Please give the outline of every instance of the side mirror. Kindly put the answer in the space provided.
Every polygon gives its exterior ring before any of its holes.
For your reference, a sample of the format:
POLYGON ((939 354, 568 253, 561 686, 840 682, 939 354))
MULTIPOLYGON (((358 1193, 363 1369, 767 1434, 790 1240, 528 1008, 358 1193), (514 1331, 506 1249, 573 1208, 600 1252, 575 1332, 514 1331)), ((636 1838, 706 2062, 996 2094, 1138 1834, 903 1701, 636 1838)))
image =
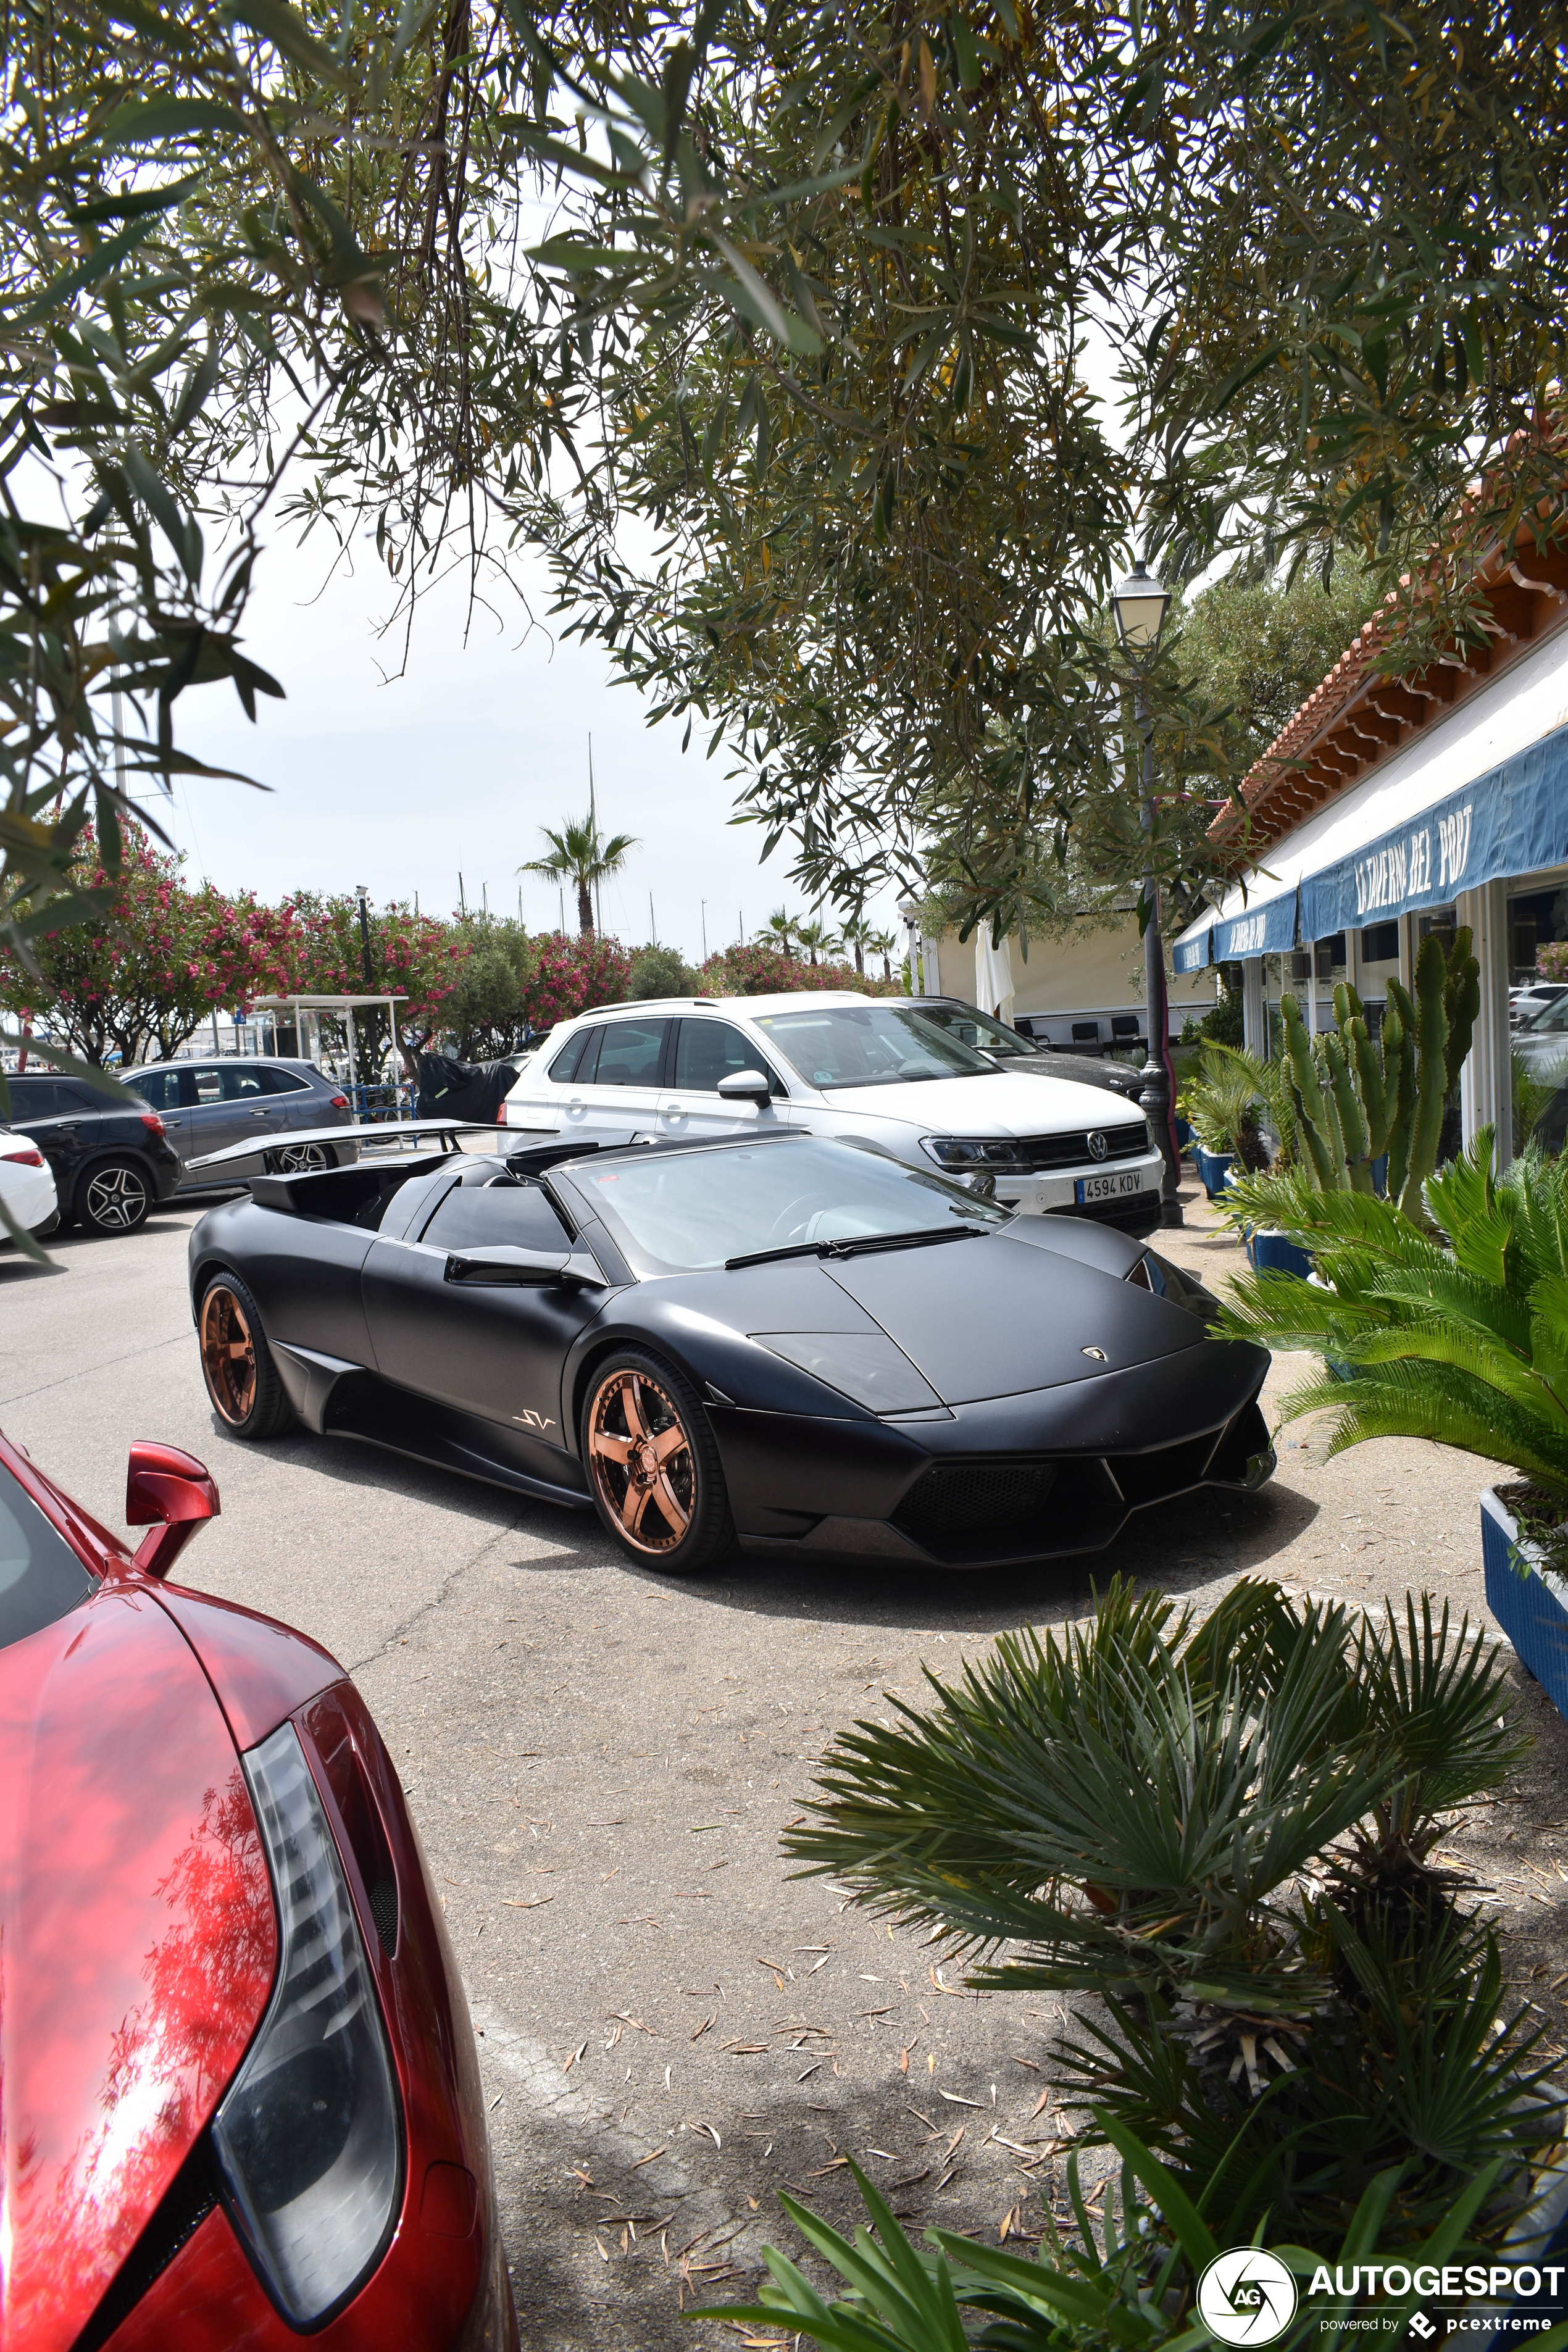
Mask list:
POLYGON ((763 1073, 754 1068, 727 1074, 720 1080, 717 1090, 721 1101, 754 1101, 761 1107, 771 1100, 771 1082, 763 1073))
POLYGON ((482 1252, 453 1253, 447 1255, 444 1278, 447 1283, 461 1286, 544 1286, 557 1284, 605 1287, 605 1278, 595 1260, 584 1252, 562 1253, 538 1252, 510 1245, 499 1245, 482 1252))
POLYGON ((124 1518, 132 1527, 149 1526, 152 1530, 134 1554, 133 1567, 152 1578, 166 1577, 181 1551, 200 1526, 221 1512, 218 1488, 203 1464, 182 1450, 154 1442, 135 1441, 130 1448, 124 1518))

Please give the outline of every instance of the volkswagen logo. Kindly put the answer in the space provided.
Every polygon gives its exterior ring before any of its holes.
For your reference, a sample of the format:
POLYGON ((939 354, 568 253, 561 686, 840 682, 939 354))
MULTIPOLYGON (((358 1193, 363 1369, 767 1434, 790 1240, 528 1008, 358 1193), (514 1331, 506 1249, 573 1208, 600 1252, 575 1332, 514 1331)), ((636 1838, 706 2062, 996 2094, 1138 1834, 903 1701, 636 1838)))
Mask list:
POLYGON ((1105 1160, 1109 1149, 1107 1137, 1102 1131, 1095 1130, 1087 1135, 1087 1146, 1090 1156, 1097 1161, 1105 1160))

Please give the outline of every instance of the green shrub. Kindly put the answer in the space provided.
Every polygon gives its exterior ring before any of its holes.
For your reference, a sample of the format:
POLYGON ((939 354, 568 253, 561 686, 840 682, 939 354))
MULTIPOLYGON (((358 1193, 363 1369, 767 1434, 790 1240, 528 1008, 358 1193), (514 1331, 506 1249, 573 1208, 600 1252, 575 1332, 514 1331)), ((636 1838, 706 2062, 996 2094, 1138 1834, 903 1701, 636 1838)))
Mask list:
POLYGON ((701 990, 701 978, 674 947, 651 944, 632 951, 626 994, 633 1000, 696 995, 701 990))
POLYGON ((1399 2173, 1386 2227, 1405 2241, 1430 2230, 1479 2168, 1499 2161, 1509 2192, 1489 2221, 1501 2228, 1531 2160, 1558 2135, 1562 2116, 1530 2035, 1499 2019, 1501 1969, 1490 1926, 1454 1903, 1449 1879, 1429 1858, 1454 1814, 1496 1786, 1521 1753, 1498 1653, 1425 1600, 1379 1625, 1253 1580, 1237 1584, 1208 1618, 1114 1581, 1090 1624, 1005 1637, 921 1713, 889 1696, 900 1720, 890 1727, 862 1721, 828 1752, 807 1822, 785 1832, 784 1849, 809 1872, 830 1873, 868 1905, 943 1934, 970 1957, 975 1984, 1096 1991, 1109 2017, 1069 2053, 1070 2095, 1103 2135, 1110 2117, 1159 2155, 1190 2196, 1221 2183, 1235 2242, 1268 2212, 1271 2234, 1336 2244, 1374 2178, 1399 2173))

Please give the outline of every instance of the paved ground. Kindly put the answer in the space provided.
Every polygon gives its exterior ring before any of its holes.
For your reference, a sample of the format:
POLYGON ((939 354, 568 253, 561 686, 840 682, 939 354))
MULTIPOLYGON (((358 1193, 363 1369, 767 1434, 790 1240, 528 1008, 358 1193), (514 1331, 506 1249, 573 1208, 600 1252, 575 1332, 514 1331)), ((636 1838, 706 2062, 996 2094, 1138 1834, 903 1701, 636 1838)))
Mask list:
MULTIPOLYGON (((830 1885, 786 1879, 777 1843, 835 1730, 921 1692, 922 1665, 946 1674, 1003 1628, 1080 1616, 1113 1569, 1209 1603, 1245 1570, 1369 1602, 1423 1584, 1475 1615, 1481 1608, 1478 1497, 1487 1465, 1416 1444, 1384 1441, 1331 1462, 1311 1433, 1284 1432, 1279 1478, 1258 1497, 1203 1499, 1163 1510, 1094 1562, 1005 1579, 742 1564, 695 1585, 668 1584, 622 1566, 589 1519, 531 1505, 346 1444, 300 1436, 252 1450, 226 1438, 205 1402, 182 1281, 190 1212, 174 1212, 123 1244, 63 1240, 54 1274, 0 1261, 0 1423, 110 1523, 119 1524, 128 1442, 155 1436, 201 1454, 220 1482, 225 1513, 185 1558, 192 1582, 288 1617, 334 1649, 366 1693, 400 1767, 440 1885, 480 2032, 504 2215, 526 2344, 542 2352, 694 2344, 680 2305, 735 2298, 754 2278, 763 2238, 793 2242, 775 2193, 793 2184, 844 2221, 854 2209, 843 2157, 853 2152, 914 2221, 991 2231, 1059 2177, 1049 2083, 1059 2011, 1047 1996, 966 1996, 916 1942, 844 1907, 830 1885)), ((1568 1726, 1518 1676, 1536 1748, 1519 1782, 1468 1843, 1500 1887, 1517 1983, 1539 1999, 1562 1969, 1568 1873, 1557 1864, 1568 1726)), ((1171 1252, 1215 1284, 1237 1257, 1194 1202, 1171 1252)), ((1306 1367, 1276 1365, 1270 1399, 1306 1367)))

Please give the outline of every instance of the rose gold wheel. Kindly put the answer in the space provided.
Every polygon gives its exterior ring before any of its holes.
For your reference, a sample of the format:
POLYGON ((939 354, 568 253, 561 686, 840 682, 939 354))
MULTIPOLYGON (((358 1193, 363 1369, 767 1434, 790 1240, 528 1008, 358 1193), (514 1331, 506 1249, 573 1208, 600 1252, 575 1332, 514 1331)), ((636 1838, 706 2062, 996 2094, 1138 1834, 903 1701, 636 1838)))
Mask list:
POLYGON ((242 1427, 250 1418, 256 1400, 257 1364, 254 1340, 245 1315, 234 1293, 219 1283, 212 1286, 202 1303, 200 1331, 202 1365, 209 1393, 221 1416, 235 1428, 242 1427))
POLYGON ((697 1504, 697 1468, 691 1442, 673 1398, 647 1372, 621 1368, 609 1375, 595 1392, 586 1416, 590 1471, 598 1496, 617 1534, 637 1552, 653 1558, 673 1551, 687 1537, 697 1504))

